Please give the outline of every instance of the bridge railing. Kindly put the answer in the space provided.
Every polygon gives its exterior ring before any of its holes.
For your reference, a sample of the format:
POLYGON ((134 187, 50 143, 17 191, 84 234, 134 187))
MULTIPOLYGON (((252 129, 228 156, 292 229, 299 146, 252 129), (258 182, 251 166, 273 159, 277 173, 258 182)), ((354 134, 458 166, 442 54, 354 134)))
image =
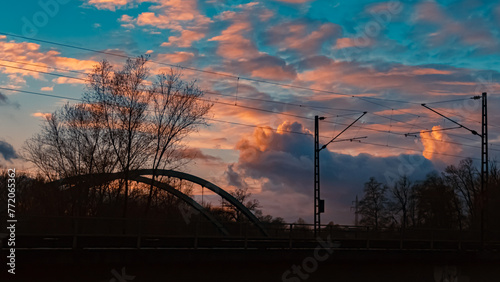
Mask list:
MULTIPOLYGON (((210 222, 200 217, 189 220, 168 220, 133 218, 60 217, 32 216, 19 217, 16 232, 19 236, 37 237, 72 237, 73 245, 82 238, 98 237, 103 238, 115 238, 122 237, 135 238, 139 245, 146 240, 164 240, 160 238, 192 238, 193 245, 197 246, 202 239, 222 239, 239 240, 247 247, 249 241, 262 240, 280 242, 281 246, 293 247, 306 242, 314 242, 319 238, 341 241, 344 247, 353 248, 421 248, 425 249, 446 248, 475 248, 480 240, 480 234, 478 230, 415 229, 400 230, 390 229, 378 229, 368 226, 322 225, 315 237, 312 224, 276 224, 264 223, 268 233, 268 237, 263 236, 259 229, 250 222, 222 222, 230 236, 225 236, 210 222)), ((500 248, 500 233, 489 232, 485 238, 488 245, 500 248)))

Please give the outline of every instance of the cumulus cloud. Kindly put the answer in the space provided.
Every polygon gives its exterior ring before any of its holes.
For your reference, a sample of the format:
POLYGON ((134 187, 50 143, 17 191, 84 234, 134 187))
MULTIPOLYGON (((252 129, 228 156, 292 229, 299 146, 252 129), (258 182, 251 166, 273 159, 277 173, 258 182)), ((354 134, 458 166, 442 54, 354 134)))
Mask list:
MULTIPOLYGON (((287 212, 294 209, 294 216, 299 216, 307 218, 310 214, 310 206, 306 209, 295 209, 291 206, 299 202, 312 204, 313 146, 313 138, 310 131, 297 122, 284 122, 279 128, 277 132, 261 128, 255 129, 253 135, 242 139, 237 143, 236 148, 240 154, 238 162, 229 165, 226 171, 226 181, 234 186, 243 185, 250 180, 259 182, 262 198, 256 195, 263 204, 267 203, 272 205, 273 200, 266 197, 272 195, 278 198, 282 205, 264 211, 277 216, 283 216, 288 220, 294 220, 298 218, 290 218, 287 212), (281 195, 293 196, 289 203, 281 199, 281 195), (289 131, 306 133, 306 135, 293 134, 289 131)), ((352 220, 351 203, 357 194, 362 194, 363 185, 372 175, 380 181, 392 184, 399 176, 406 175, 413 179, 420 179, 435 168, 431 162, 419 155, 409 155, 403 154, 398 156, 378 157, 364 153, 356 155, 343 154, 327 150, 323 150, 320 155, 322 196, 327 202, 325 220, 332 220, 337 223, 351 224, 352 220)))
POLYGON ((431 160, 437 158, 442 158, 446 156, 445 154, 459 154, 462 150, 459 146, 448 143, 445 141, 451 141, 449 137, 441 130, 444 129, 440 126, 433 126, 431 131, 421 131, 420 134, 421 141, 424 146, 423 156, 427 159, 431 160))

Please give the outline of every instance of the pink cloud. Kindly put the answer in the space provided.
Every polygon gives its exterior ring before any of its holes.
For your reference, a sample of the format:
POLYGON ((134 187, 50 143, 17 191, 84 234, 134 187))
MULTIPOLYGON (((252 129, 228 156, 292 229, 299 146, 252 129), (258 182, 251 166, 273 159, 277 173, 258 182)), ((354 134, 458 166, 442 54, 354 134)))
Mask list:
MULTIPOLYGON (((454 68, 439 69, 428 66, 408 66, 396 64, 392 65, 386 65, 380 69, 375 65, 368 65, 357 62, 347 62, 330 60, 330 61, 313 69, 299 73, 297 78, 296 83, 313 88, 346 93, 346 89, 353 89, 358 93, 373 93, 377 94, 397 91, 400 95, 404 95, 411 100, 415 99, 410 95, 418 95, 419 100, 423 98, 422 95, 432 96, 435 95, 472 95, 475 91, 474 84, 460 85, 453 82, 468 82, 463 80, 464 76, 470 76, 470 71, 466 69, 454 68)), ((321 95, 317 92, 312 99, 328 99, 329 94, 321 95)))
POLYGON ((166 54, 158 54, 157 58, 161 61, 165 61, 169 63, 176 64, 188 61, 194 58, 194 54, 189 52, 174 52, 176 53, 166 54))
POLYGON ((440 23, 448 19, 448 17, 437 3, 432 1, 427 1, 429 2, 425 2, 417 4, 416 9, 415 16, 415 20, 419 21, 423 21, 436 23, 440 23))
POLYGON ((253 70, 250 74, 254 77, 257 77, 265 79, 277 80, 278 81, 291 80, 295 78, 296 76, 295 72, 292 72, 282 67, 278 66, 267 66, 269 67, 265 67, 253 70))
POLYGON ((231 25, 218 36, 213 37, 208 41, 218 41, 219 45, 217 50, 217 54, 222 57, 235 60, 255 57, 259 55, 257 48, 253 42, 245 37, 244 34, 252 30, 250 22, 243 20, 238 20, 231 25))
POLYGON ((267 37, 270 44, 276 45, 283 49, 293 49, 308 55, 313 55, 317 53, 325 42, 335 38, 341 34, 341 29, 338 25, 331 23, 325 23, 318 26, 314 26, 310 24, 299 22, 287 22, 271 28, 268 33, 267 37))
POLYGON ((133 0, 88 0, 86 4, 94 6, 98 9, 116 11, 117 8, 121 8, 132 4, 136 1, 133 0))
POLYGON ((98 62, 90 60, 83 60, 66 57, 62 57, 58 51, 52 50, 45 52, 40 51, 40 45, 34 43, 18 42, 12 41, 6 42, 0 39, 0 59, 4 59, 10 61, 32 64, 37 66, 27 65, 3 61, 1 63, 10 66, 21 68, 19 69, 8 67, 0 67, 0 72, 6 74, 13 85, 22 85, 26 83, 25 78, 30 77, 37 79, 44 80, 46 75, 42 74, 36 71, 51 72, 54 70, 48 66, 51 66, 71 70, 89 71, 98 62))
POLYGON ((299 4, 313 1, 315 0, 276 0, 275 1, 288 3, 299 4))
POLYGON ((432 23, 438 25, 439 28, 436 32, 429 34, 428 39, 429 42, 435 45, 440 45, 445 43, 457 37, 462 43, 469 45, 476 46, 488 47, 492 48, 498 45, 498 41, 488 28, 481 26, 475 21, 471 21, 467 20, 463 21, 457 21, 447 14, 445 9, 435 2, 423 2, 425 3, 418 4, 414 16, 415 22, 432 23))
POLYGON ((126 15, 121 17, 120 21, 124 22, 126 27, 137 26, 153 26, 160 29, 169 29, 181 31, 186 27, 206 28, 206 25, 211 22, 211 19, 200 13, 198 9, 198 2, 195 0, 154 0, 146 2, 155 2, 157 5, 151 7, 149 12, 144 12, 140 14, 136 18, 126 15))
POLYGON ((344 38, 338 38, 336 41, 336 48, 339 49, 354 47, 359 47, 357 48, 373 46, 374 42, 372 39, 368 38, 350 38, 346 37, 344 38))
POLYGON ((198 41, 205 37, 205 34, 203 33, 191 30, 182 30, 180 36, 170 36, 167 42, 162 43, 161 46, 172 46, 172 45, 185 48, 187 47, 191 47, 192 43, 193 42, 198 41))

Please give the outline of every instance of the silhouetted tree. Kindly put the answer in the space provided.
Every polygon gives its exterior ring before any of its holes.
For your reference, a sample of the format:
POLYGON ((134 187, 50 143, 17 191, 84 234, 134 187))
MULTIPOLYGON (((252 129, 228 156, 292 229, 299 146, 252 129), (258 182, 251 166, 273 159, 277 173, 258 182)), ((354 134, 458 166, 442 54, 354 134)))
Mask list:
POLYGON ((388 201, 386 196, 387 186, 377 181, 372 176, 369 181, 365 183, 364 189, 364 193, 363 197, 359 203, 359 213, 362 217, 359 224, 365 225, 374 226, 375 229, 385 226, 388 221, 388 214, 387 203, 388 201))
MULTIPOLYGON (((152 157, 153 179, 157 180, 156 170, 167 168, 172 169, 177 166, 182 164, 178 163, 183 157, 179 154, 181 150, 180 141, 190 133, 197 129, 197 126, 206 124, 205 117, 211 108, 213 104, 202 101, 203 91, 198 88, 196 81, 189 82, 184 82, 181 78, 181 73, 171 68, 169 73, 163 73, 158 75, 151 89, 152 104, 151 131, 154 135, 154 139, 152 145, 152 157)), ((146 209, 146 216, 151 203, 154 187, 151 184, 146 209)))
POLYGON ((459 221, 457 213, 457 204, 459 204, 458 198, 454 192, 453 188, 448 185, 437 173, 430 173, 424 181, 416 185, 415 190, 417 205, 417 216, 418 224, 423 227, 434 228, 444 228, 453 229, 459 226, 459 221))
MULTIPOLYGON (((26 159, 36 165, 39 170, 51 180, 86 174, 105 173, 120 171, 124 173, 124 179, 91 188, 76 188, 77 192, 73 200, 73 206, 79 206, 89 214, 96 213, 106 200, 123 204, 123 217, 127 214, 130 191, 130 170, 149 167, 155 170, 167 168, 171 169, 185 163, 180 161, 187 157, 182 151, 181 141, 199 125, 205 124, 204 117, 213 105, 201 99, 203 93, 198 87, 196 82, 185 82, 180 79, 181 74, 172 70, 167 74, 160 74, 150 87, 148 80, 147 57, 142 56, 135 59, 128 59, 123 67, 117 70, 105 60, 97 65, 89 76, 89 81, 83 96, 84 102, 66 106, 47 116, 41 132, 26 142, 24 153, 26 159)), ((149 193, 145 195, 140 191, 134 191, 133 197, 146 199, 144 206, 148 211, 153 197, 160 197, 161 193, 157 191, 153 194, 153 186, 149 186, 149 193)), ((134 184, 139 190, 146 189, 143 184, 134 184)), ((75 187, 89 187, 86 185, 75 185, 75 187)), ((87 183, 90 179, 81 179, 87 183)))
MULTIPOLYGON (((230 192, 233 197, 240 202, 248 209, 258 215, 262 213, 258 210, 261 206, 257 199, 249 199, 253 195, 248 190, 248 186, 243 188, 238 188, 230 192)), ((239 222, 243 220, 246 220, 246 216, 243 215, 241 211, 227 201, 223 199, 222 201, 222 205, 227 213, 229 220, 239 222)))
POLYGON ((477 215, 480 211, 480 175, 476 168, 474 167, 472 159, 469 158, 461 160, 458 166, 451 165, 446 168, 443 174, 445 180, 454 190, 460 202, 457 206, 457 215, 461 225, 461 219, 465 217, 469 219, 467 224, 472 225, 477 219, 477 215), (461 207, 465 207, 465 209, 461 209, 461 207))
POLYGON ((401 230, 406 228, 410 219, 411 210, 414 205, 415 195, 414 197, 413 186, 407 176, 402 176, 389 190, 391 197, 389 201, 388 206, 390 210, 391 215, 396 222, 400 226, 401 230))

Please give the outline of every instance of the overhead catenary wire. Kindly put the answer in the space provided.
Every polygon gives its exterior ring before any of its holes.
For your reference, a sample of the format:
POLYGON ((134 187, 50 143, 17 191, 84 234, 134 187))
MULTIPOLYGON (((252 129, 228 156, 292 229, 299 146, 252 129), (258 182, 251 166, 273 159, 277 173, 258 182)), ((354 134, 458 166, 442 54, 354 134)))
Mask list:
MULTIPOLYGON (((239 79, 248 81, 268 84, 278 86, 298 89, 329 94, 345 96, 352 96, 352 94, 348 94, 332 91, 327 90, 317 89, 295 85, 270 81, 261 79, 257 79, 230 74, 191 67, 181 65, 155 61, 156 60, 149 60, 149 62, 170 67, 176 67, 197 72, 204 73, 226 77, 235 79, 239 78, 239 79)), ((69 44, 60 43, 53 41, 27 37, 25 36, 0 31, 0 35, 2 35, 24 39, 30 41, 40 42, 63 47, 69 48, 112 56, 128 59, 133 58, 130 56, 124 55, 111 52, 92 49, 91 48, 81 47, 69 44)))
MULTIPOLYGON (((300 104, 272 100, 241 96, 239 96, 239 99, 258 101, 270 103, 280 104, 286 106, 293 106, 302 108, 319 109, 336 110, 343 111, 347 111, 360 113, 364 111, 359 110, 336 108, 325 106, 316 106, 300 104)), ((0 66, 4 67, 33 72, 41 73, 54 76, 83 81, 88 81, 88 78, 83 78, 65 75, 37 70, 2 64, 0 66)), ((215 95, 227 97, 234 97, 234 95, 229 95, 211 91, 204 90, 203 92, 210 95, 215 95)), ((47 68, 54 68, 46 66, 38 65, 36 66, 47 68)), ((87 76, 90 74, 83 72, 77 72, 87 76)), ((13 61, 8 62, 18 63, 19 62, 13 61)))
MULTIPOLYGON (((296 104, 278 101, 258 99, 259 98, 244 97, 253 100, 260 100, 270 102, 279 103, 287 105, 292 105, 300 107, 305 107, 313 109, 317 108, 334 109, 338 110, 360 112, 359 110, 344 109, 325 107, 312 106, 296 104)), ((74 77, 58 74, 42 71, 29 69, 6 65, 0 64, 0 66, 29 71, 41 73, 54 76, 63 77, 71 79, 75 79, 83 81, 87 81, 87 79, 83 78, 74 77)), ((297 118, 308 119, 313 119, 311 118, 305 117, 291 114, 283 113, 256 108, 255 107, 241 106, 248 109, 255 110, 263 111, 275 114, 279 114, 286 115, 297 118)), ((367 127, 363 128, 365 129, 380 132, 400 135, 404 135, 406 133, 399 133, 393 132, 389 129, 388 131, 384 130, 379 130, 367 127)), ((225 96, 232 96, 208 91, 204 91, 204 93, 225 96)), ((391 128, 392 126, 392 120, 408 124, 410 123, 394 119, 391 115, 391 128)), ((218 101, 214 101, 210 100, 211 102, 228 105, 228 103, 218 101)), ((54 67, 38 65, 39 67, 50 68, 54 67)), ((381 106, 388 107, 371 101, 367 101, 381 106)), ((374 114, 374 115, 385 118, 389 118, 382 115, 374 114)), ((347 124, 335 123, 333 124, 345 125, 347 124)), ((11 61, 9 62, 18 63, 15 61, 11 61)), ((87 73, 80 72, 79 73, 85 74, 87 73)), ((391 108, 391 112, 395 110, 391 108)), ((417 115, 417 119, 421 116, 417 115)), ((401 111, 400 109, 396 111, 401 111)), ((328 121, 326 122, 333 123, 328 121)), ((364 97, 357 97, 360 98, 364 97)))
MULTIPOLYGON (((337 110, 359 112, 363 111, 357 110, 347 109, 343 109, 321 106, 312 106, 292 103, 270 100, 248 97, 242 97, 239 99, 244 99, 260 101, 300 107, 315 109, 320 108, 333 110, 337 110)), ((30 69, 23 68, 19 67, 0 64, 0 66, 22 70, 46 74, 49 75, 84 81, 88 79, 84 78, 75 77, 48 72, 30 69)), ((360 97, 352 96, 380 106, 391 109, 391 118, 379 114, 371 113, 372 114, 384 118, 390 119, 391 123, 390 127, 392 127, 392 120, 396 121, 410 125, 409 123, 399 120, 393 118, 392 114, 395 109, 394 109, 387 106, 371 101, 364 100, 367 98, 377 99, 372 97, 360 97)), ((204 91, 204 93, 211 95, 217 95, 231 97, 234 95, 227 95, 215 92, 209 91, 204 91)), ((38 67, 51 68, 55 67, 38 65, 38 67)), ((20 62, 6 60, 13 63, 24 63, 20 62)), ((88 75, 87 73, 83 72, 76 72, 78 73, 88 75)), ((395 110, 405 113, 403 110, 395 110)), ((238 78, 238 84, 239 82, 239 76, 238 78)), ((397 99, 392 101, 398 101, 397 99)), ((417 118, 421 117, 417 115, 417 118)), ((211 101, 217 103, 219 102, 211 101)), ((234 104, 237 106, 237 103, 234 104)))
MULTIPOLYGON (((43 96, 47 97, 71 100, 83 102, 83 100, 74 98, 56 95, 49 94, 23 90, 10 88, 0 87, 0 89, 5 90, 18 92, 32 95, 43 96)), ((251 127, 256 128, 269 129, 273 131, 278 131, 278 129, 273 129, 269 127, 260 126, 240 123, 207 118, 207 120, 211 120, 217 122, 236 125, 239 126, 251 127)), ((358 142, 373 145, 387 147, 395 148, 403 150, 411 150, 417 152, 421 152, 421 150, 414 149, 395 146, 389 145, 378 144, 370 142, 362 141, 357 140, 358 142)), ((281 130, 279 131, 284 132, 288 133, 312 136, 311 133, 300 132, 285 130, 281 130)), ((442 153, 434 152, 435 154, 455 157, 466 158, 466 156, 461 156, 442 153)), ((363 137, 357 137, 353 138, 349 138, 343 139, 340 141, 350 141, 354 139, 365 138, 363 137)), ((465 145, 467 144, 462 144, 456 143, 459 145, 465 145)), ((499 150, 489 149, 495 151, 500 151, 499 150)), ((327 136, 322 136, 323 138, 327 138, 327 136)), ((442 142, 448 143, 448 141, 444 141, 442 142)), ((440 139, 435 141, 441 141, 440 139)), ((325 120, 324 122, 329 122, 325 120)))
MULTIPOLYGON (((240 105, 236 105, 231 103, 227 103, 218 101, 211 101, 211 102, 219 104, 228 105, 253 110, 271 113, 274 114, 278 114, 292 117, 304 119, 312 120, 312 118, 296 115, 287 113, 271 111, 271 110, 262 109, 254 107, 240 105)), ((60 77, 64 77, 66 78, 79 80, 83 81, 87 81, 87 79, 74 77, 63 75, 47 72, 17 67, 0 64, 0 66, 29 71, 46 74, 49 75, 60 77)), ((346 125, 348 124, 337 123, 340 125, 346 125)), ((366 129, 370 129, 371 128, 365 127, 366 129)), ((330 120, 329 123, 333 123, 330 120)), ((373 130, 378 131, 380 130, 377 130, 373 129, 373 130)), ((384 131, 379 131, 382 132, 386 132, 384 131)))
MULTIPOLYGON (((50 97, 55 98, 71 100, 75 101, 84 102, 82 99, 80 99, 63 96, 49 94, 30 91, 26 91, 17 89, 10 88, 0 87, 1 90, 5 90, 29 94, 33 95, 50 97)), ((235 107, 240 107, 248 109, 261 111, 276 114, 298 118, 308 120, 313 120, 313 118, 306 117, 287 113, 281 113, 263 109, 240 105, 238 105, 235 107)), ((400 136, 404 136, 406 133, 389 132, 391 131, 380 130, 367 127, 352 125, 352 127, 356 127, 368 130, 382 133, 386 133, 400 136)), ((437 141, 470 147, 475 148, 479 148, 479 147, 471 145, 459 143, 455 142, 423 137, 421 135, 420 139, 426 139, 430 140, 437 141)), ((347 124, 325 120, 324 119, 323 123, 329 123, 337 125, 347 126, 350 124, 347 124)), ((226 105, 230 106, 236 106, 232 103, 221 102, 217 102, 217 103, 226 105)), ((490 149, 492 151, 500 151, 500 150, 490 149)), ((329 138, 326 136, 322 136, 322 138, 329 138)), ((207 101, 212 101, 210 100, 204 100, 207 101)))
MULTIPOLYGON (((248 106, 239 105, 225 102, 217 101, 210 100, 210 102, 226 105, 234 106, 243 108, 253 110, 283 115, 298 118, 312 120, 312 118, 291 114, 287 113, 279 112, 248 106)), ((48 72, 36 70, 29 69, 18 67, 0 64, 0 66, 12 68, 22 70, 34 72, 41 73, 58 77, 63 77, 65 78, 78 80, 87 82, 89 80, 86 78, 81 78, 64 75, 48 72)), ((379 132, 383 132, 385 133, 389 131, 373 129, 365 126, 365 129, 379 132)), ((346 126, 349 124, 338 123, 338 125, 342 125, 346 126)), ((314 108, 314 106, 307 106, 311 108, 314 108)), ((325 122, 332 123, 331 121, 327 121, 325 122)), ((204 91, 205 93, 210 91, 204 91)), ((353 126, 356 127, 358 126, 353 126)))
MULTIPOLYGON (((156 61, 154 60, 148 60, 148 62, 160 65, 184 69, 202 73, 205 73, 224 77, 253 82, 268 84, 282 87, 291 88, 329 94, 358 98, 373 99, 384 101, 395 102, 400 103, 419 104, 418 102, 406 101, 392 99, 371 97, 362 97, 350 94, 327 90, 313 88, 290 84, 283 83, 262 79, 258 79, 220 72, 192 67, 182 65, 156 61)), ((132 59, 133 57, 127 55, 119 54, 107 51, 97 50, 89 48, 47 40, 37 38, 33 38, 16 34, 0 31, 0 35, 3 35, 18 38, 30 41, 40 42, 58 46, 68 48, 117 57, 128 59, 132 59)))

